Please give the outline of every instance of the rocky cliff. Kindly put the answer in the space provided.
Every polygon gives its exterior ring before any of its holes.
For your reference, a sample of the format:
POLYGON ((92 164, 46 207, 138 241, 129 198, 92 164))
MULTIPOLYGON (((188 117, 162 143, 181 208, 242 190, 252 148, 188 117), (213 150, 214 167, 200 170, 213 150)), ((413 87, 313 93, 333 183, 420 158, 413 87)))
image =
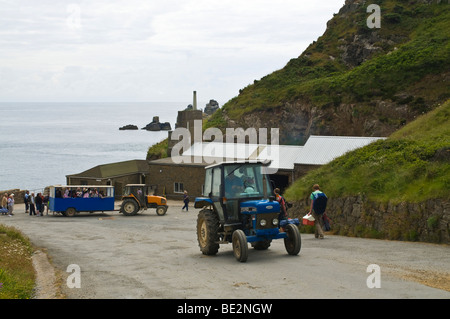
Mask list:
POLYGON ((294 215, 301 218, 310 209, 309 196, 311 192, 311 185, 320 184, 322 189, 329 197, 327 212, 333 223, 333 232, 344 235, 400 240, 424 241, 450 244, 450 98, 447 102, 415 120, 385 139, 348 153, 296 180, 284 195, 290 202, 295 202, 294 215))
POLYGON ((310 134, 327 135, 387 136, 419 115, 432 109, 450 96, 448 89, 450 75, 449 24, 450 18, 449 3, 438 1, 407 1, 379 0, 375 1, 347 0, 339 12, 328 22, 326 32, 308 47, 300 56, 289 61, 284 68, 266 76, 241 90, 239 95, 228 102, 207 122, 206 127, 279 127, 282 143, 302 144, 310 134), (367 6, 374 3, 381 7, 381 27, 370 29, 367 24, 368 17, 367 6))

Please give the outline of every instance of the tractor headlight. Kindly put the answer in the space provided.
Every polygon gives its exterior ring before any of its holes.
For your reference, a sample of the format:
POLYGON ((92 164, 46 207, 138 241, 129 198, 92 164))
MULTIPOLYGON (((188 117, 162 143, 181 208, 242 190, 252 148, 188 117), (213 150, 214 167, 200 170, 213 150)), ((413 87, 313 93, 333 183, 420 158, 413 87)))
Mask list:
POLYGON ((275 218, 272 220, 272 224, 275 226, 277 226, 279 222, 278 219, 279 218, 275 218))
POLYGON ((267 221, 265 219, 261 219, 260 221, 260 225, 263 227, 265 227, 267 225, 267 221))

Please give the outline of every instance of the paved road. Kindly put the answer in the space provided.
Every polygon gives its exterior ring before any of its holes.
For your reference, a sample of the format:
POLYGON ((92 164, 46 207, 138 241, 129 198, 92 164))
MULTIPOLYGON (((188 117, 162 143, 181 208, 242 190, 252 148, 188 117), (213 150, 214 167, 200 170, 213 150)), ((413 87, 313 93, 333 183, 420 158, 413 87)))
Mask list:
POLYGON ((193 209, 188 213, 181 212, 181 202, 172 202, 166 216, 158 217, 153 209, 134 217, 125 217, 117 212, 106 214, 84 214, 71 218, 54 215, 39 217, 29 216, 17 205, 14 217, 0 216, 0 223, 16 227, 24 232, 36 246, 46 249, 54 265, 62 275, 62 289, 68 298, 138 299, 145 298, 205 298, 209 299, 252 298, 292 299, 303 298, 450 298, 450 246, 329 236, 321 240, 309 234, 302 234, 302 249, 299 256, 288 256, 282 240, 274 241, 268 251, 249 250, 249 257, 247 263, 238 263, 233 256, 231 245, 221 246, 218 256, 211 257, 202 255, 197 245, 195 228, 197 211, 193 209), (68 288, 66 284, 68 265, 79 265, 81 272, 81 288, 68 288), (372 274, 366 271, 371 263, 380 266, 380 288, 368 289, 367 280, 372 274))

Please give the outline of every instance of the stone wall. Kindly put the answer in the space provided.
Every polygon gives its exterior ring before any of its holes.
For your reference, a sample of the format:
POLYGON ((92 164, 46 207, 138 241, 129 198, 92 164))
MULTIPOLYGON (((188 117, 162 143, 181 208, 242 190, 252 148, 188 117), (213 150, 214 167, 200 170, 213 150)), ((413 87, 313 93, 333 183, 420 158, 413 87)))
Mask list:
MULTIPOLYGON (((26 190, 15 189, 11 189, 11 190, 0 191, 1 198, 3 198, 3 196, 6 192, 9 196, 9 194, 14 194, 14 200, 15 204, 23 204, 24 202, 24 198, 26 190)), ((31 192, 30 193, 31 195, 31 192)))
POLYGON ((158 165, 150 163, 149 174, 151 180, 150 185, 157 185, 157 195, 164 195, 169 199, 176 199, 180 200, 184 197, 182 192, 175 192, 175 183, 182 183, 185 190, 189 191, 188 192, 192 203, 196 197, 201 196, 205 177, 205 170, 204 166, 188 165, 178 164, 180 165, 164 164, 158 164, 158 165))
MULTIPOLYGON (((396 240, 415 241, 450 244, 450 201, 439 199, 433 199, 420 203, 408 203, 404 202, 396 204, 391 202, 385 203, 380 203, 367 200, 362 196, 355 196, 343 198, 330 198, 328 203, 327 214, 332 220, 332 232, 339 235, 396 240)), ((309 200, 295 203, 291 211, 292 217, 301 218, 309 210, 310 204, 309 200)))

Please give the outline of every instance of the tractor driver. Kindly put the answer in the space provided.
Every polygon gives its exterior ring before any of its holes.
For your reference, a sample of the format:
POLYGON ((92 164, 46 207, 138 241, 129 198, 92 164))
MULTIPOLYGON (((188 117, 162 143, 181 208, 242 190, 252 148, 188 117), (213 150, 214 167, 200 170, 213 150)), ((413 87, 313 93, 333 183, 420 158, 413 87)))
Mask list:
POLYGON ((233 172, 225 178, 225 197, 230 198, 234 198, 238 196, 243 190, 243 185, 242 180, 238 177, 233 172))
POLYGON ((227 199, 226 204, 226 209, 227 219, 237 221, 239 217, 239 211, 238 206, 239 204, 237 199, 239 196, 239 194, 243 192, 243 185, 242 181, 239 177, 234 174, 234 170, 225 177, 225 196, 227 199))

